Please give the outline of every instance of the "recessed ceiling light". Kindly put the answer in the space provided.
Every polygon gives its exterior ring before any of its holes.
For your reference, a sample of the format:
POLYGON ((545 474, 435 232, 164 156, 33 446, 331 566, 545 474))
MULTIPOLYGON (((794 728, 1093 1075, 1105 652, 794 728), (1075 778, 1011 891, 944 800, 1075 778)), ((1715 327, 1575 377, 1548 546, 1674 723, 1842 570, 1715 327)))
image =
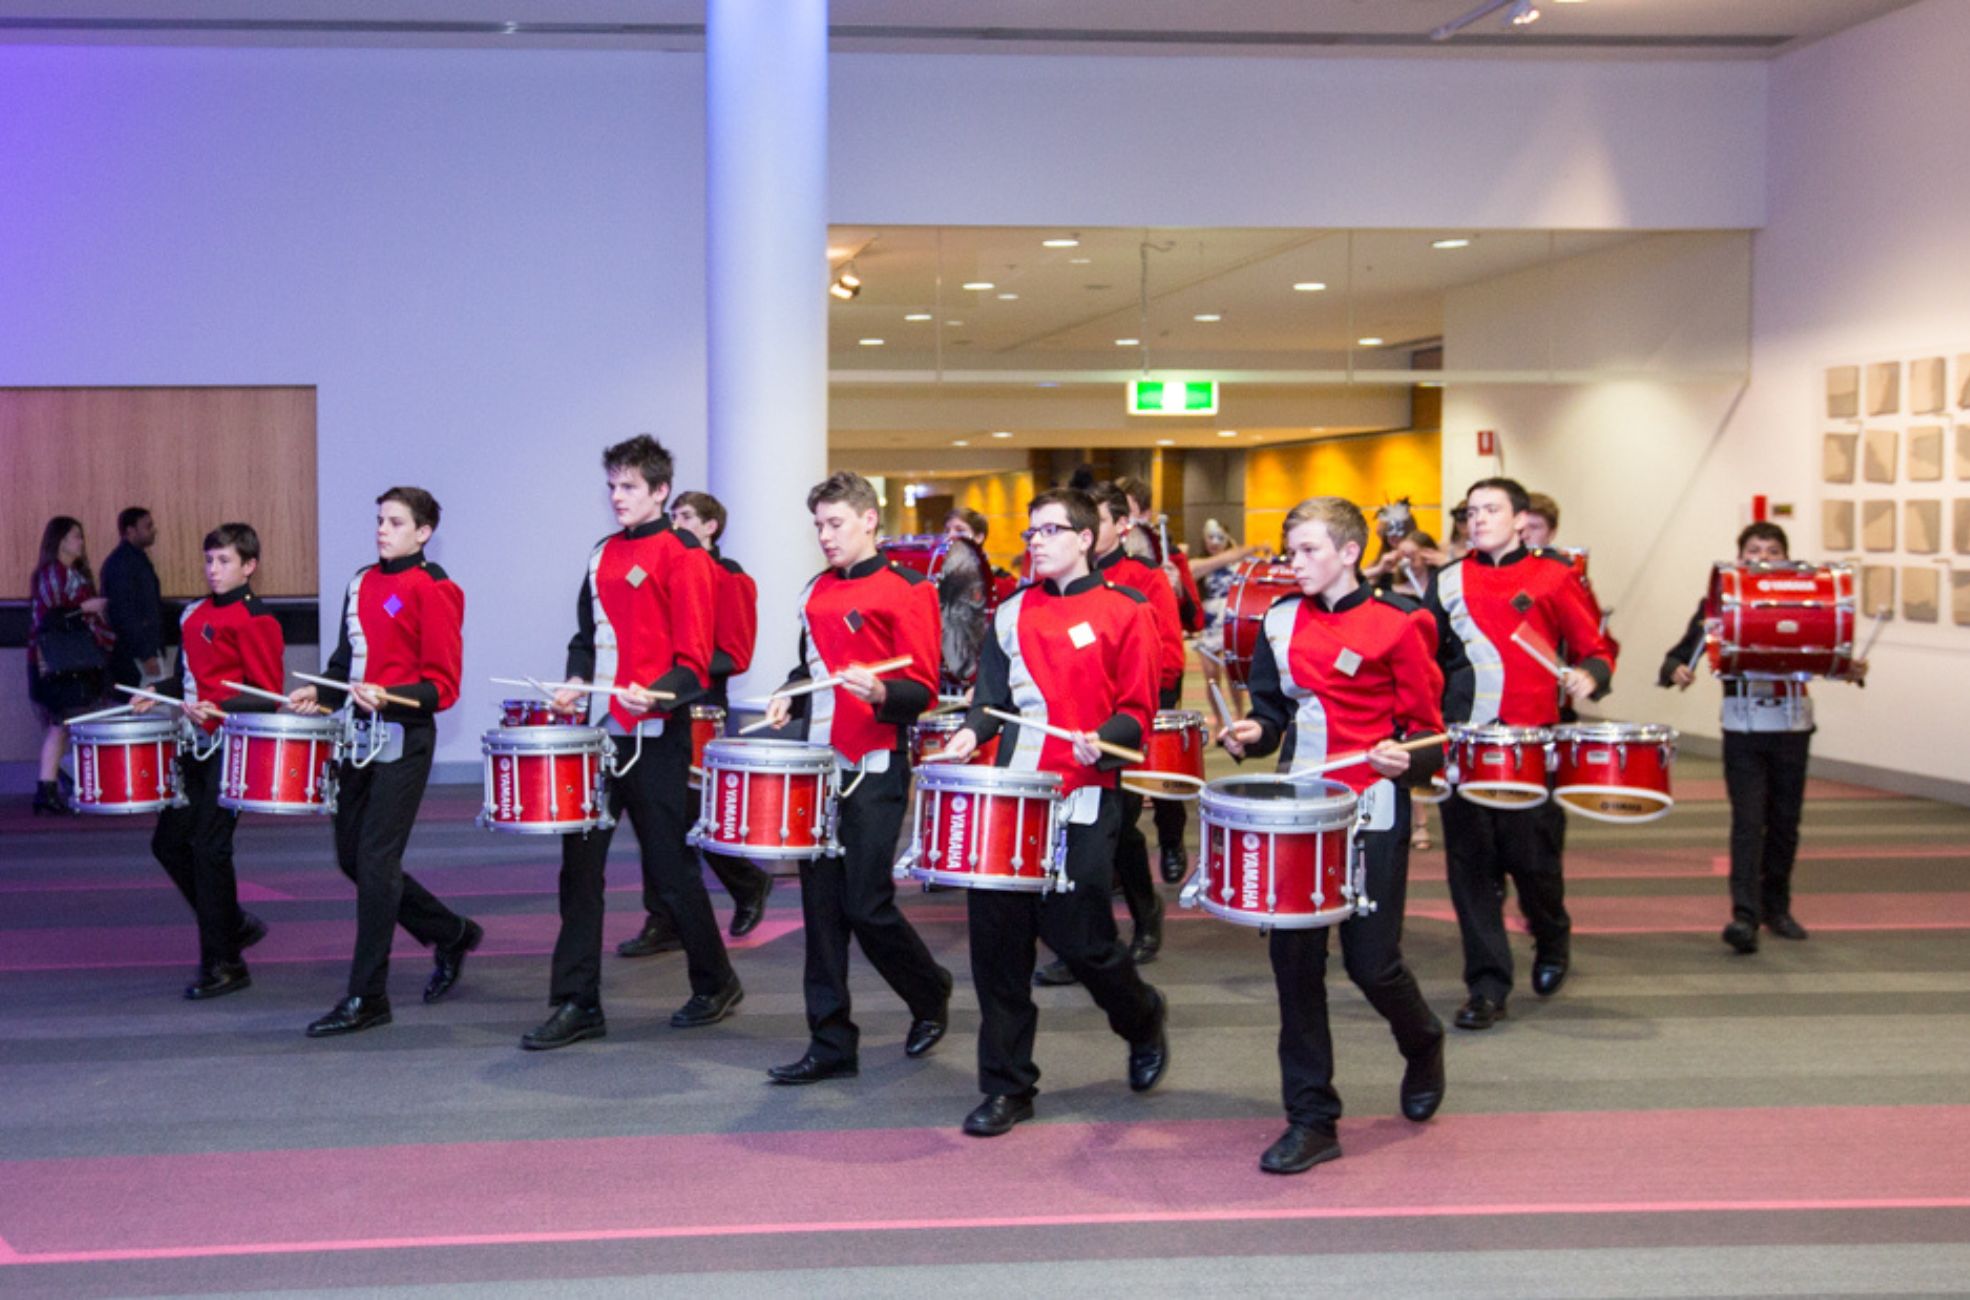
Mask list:
POLYGON ((932 318, 931 314, 925 313, 911 313, 905 315, 904 320, 907 322, 919 322, 930 321, 932 318))
POLYGON ((995 283, 987 281, 963 282, 962 288, 967 291, 989 291, 995 288, 995 283))
POLYGON ((858 340, 860 346, 867 347, 877 347, 885 345, 885 339, 872 337, 870 338, 862 338, 858 340))
POLYGON ((1193 316, 1193 320, 1200 323, 1215 323, 1222 320, 1221 314, 1217 313, 1201 313, 1193 316))
POLYGON ((1435 240, 1431 242, 1431 248, 1439 250, 1453 250, 1467 247, 1472 243, 1471 239, 1462 237, 1454 237, 1435 240))
POLYGON ((1069 264, 1076 265, 1090 265, 1093 259, 1085 257, 1069 258, 1069 264))
POLYGON ((1324 282, 1315 281, 1295 282, 1291 287, 1297 292, 1318 292, 1326 290, 1327 286, 1324 282))
POLYGON ((1016 293, 1004 292, 996 295, 997 299, 1003 301, 1014 301, 1020 296, 1016 293))
POLYGON ((946 326, 955 328, 964 326, 964 321, 953 319, 949 319, 944 322, 946 326))
POLYGON ((1368 336, 1357 339, 1357 345, 1363 347, 1377 347, 1383 345, 1385 341, 1382 337, 1368 336))
POLYGON ((1115 346, 1122 347, 1131 347, 1140 345, 1140 340, 1135 338, 1121 338, 1115 340, 1115 346))
POLYGON ((1014 435, 1009 431, 1001 431, 992 431, 991 437, 998 439, 1009 439, 1014 435))
POLYGON ((848 248, 844 247, 829 246, 826 251, 828 257, 831 261, 846 258, 852 250, 848 248))
POLYGON ((1064 237, 1042 240, 1043 247, 1057 249, 1074 248, 1079 246, 1080 242, 1077 238, 1064 237))
POLYGON ((968 440, 962 439, 957 439, 952 442, 953 447, 968 447, 969 443, 968 440))
POLYGON ((1234 438, 1238 436, 1238 431, 1234 430, 1218 430, 1218 436, 1222 438, 1234 438))
POLYGON ((1175 446, 1175 440, 1171 438, 1158 439, 1156 445, 1161 446, 1175 446))

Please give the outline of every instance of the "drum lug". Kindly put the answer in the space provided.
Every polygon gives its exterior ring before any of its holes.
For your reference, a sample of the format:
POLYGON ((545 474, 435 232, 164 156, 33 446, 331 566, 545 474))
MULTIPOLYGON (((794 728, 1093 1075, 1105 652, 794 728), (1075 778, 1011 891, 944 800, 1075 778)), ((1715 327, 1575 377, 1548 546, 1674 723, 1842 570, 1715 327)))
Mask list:
POLYGON ((1199 899, 1203 889, 1203 874, 1200 870, 1193 873, 1183 886, 1179 895, 1179 906, 1187 910, 1195 910, 1199 905, 1199 899))

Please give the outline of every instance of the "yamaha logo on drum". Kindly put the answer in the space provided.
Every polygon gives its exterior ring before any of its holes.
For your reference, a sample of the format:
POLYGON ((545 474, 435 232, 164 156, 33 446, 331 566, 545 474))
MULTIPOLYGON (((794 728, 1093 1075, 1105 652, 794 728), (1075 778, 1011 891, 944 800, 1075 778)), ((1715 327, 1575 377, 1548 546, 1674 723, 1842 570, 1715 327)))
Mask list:
POLYGON ((1260 875, 1260 847, 1263 841, 1259 834, 1247 831, 1242 838, 1239 868, 1240 889, 1240 906, 1248 910, 1256 910, 1260 903, 1259 879, 1260 875))
POLYGON ((1761 578, 1754 585, 1761 592, 1800 592, 1809 593, 1818 591, 1820 585, 1813 581, 1792 580, 1761 578))
POLYGON ((962 794, 953 794, 947 803, 948 815, 945 829, 944 850, 946 869, 957 870, 965 859, 963 851, 968 827, 969 800, 962 794))
POLYGON ((499 817, 503 819, 516 819, 518 814, 515 786, 515 763, 511 756, 503 756, 497 759, 495 767, 497 780, 496 804, 499 817))
POLYGON ((741 800, 741 778, 738 772, 727 772, 724 778, 718 818, 719 837, 726 842, 739 842, 739 819, 741 800))

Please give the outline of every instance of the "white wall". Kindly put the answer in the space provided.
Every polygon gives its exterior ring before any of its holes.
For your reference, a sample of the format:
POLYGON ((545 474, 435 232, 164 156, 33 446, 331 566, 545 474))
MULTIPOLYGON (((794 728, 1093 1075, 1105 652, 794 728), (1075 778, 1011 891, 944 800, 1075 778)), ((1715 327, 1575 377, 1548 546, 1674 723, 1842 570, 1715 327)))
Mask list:
MULTIPOLYGON (((1716 736, 1714 687, 1676 699, 1649 688, 1663 651, 1681 631, 1711 561, 1726 557, 1754 493, 1798 505, 1800 516, 1785 523, 1802 558, 1817 552, 1818 368, 1829 363, 1958 342, 1970 336, 1970 76, 1970 6, 1955 0, 1926 0, 1776 61, 1771 70, 1767 221, 1753 243, 1752 381, 1741 396, 1726 388, 1640 384, 1557 389, 1451 389, 1446 400, 1446 488, 1459 490, 1486 468, 1474 456, 1474 430, 1494 427, 1503 435, 1507 470, 1563 502, 1565 540, 1595 547, 1596 588, 1617 613, 1626 655, 1610 715, 1665 720, 1698 735, 1716 736)), ((1970 648, 1935 649, 1934 638, 1890 630, 1882 640, 1867 689, 1821 687, 1816 756, 1926 778, 1970 783, 1970 748, 1926 740, 1970 731, 1970 692, 1960 687, 1970 648)), ((1455 332, 1446 341, 1446 363, 1455 366, 1455 332)))

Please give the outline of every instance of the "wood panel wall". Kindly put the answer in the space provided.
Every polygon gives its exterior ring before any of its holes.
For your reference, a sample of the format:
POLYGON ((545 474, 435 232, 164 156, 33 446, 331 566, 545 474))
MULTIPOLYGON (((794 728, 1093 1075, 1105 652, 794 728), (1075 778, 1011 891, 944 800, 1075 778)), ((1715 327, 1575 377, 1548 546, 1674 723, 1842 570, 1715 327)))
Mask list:
MULTIPOLYGON (((1246 451, 1243 541, 1281 547, 1280 530, 1286 514, 1300 501, 1315 496, 1341 496, 1354 502, 1370 515, 1381 504, 1405 496, 1410 498, 1419 525, 1441 540, 1441 434, 1433 430, 1414 430, 1386 434, 1333 439, 1246 451)), ((1369 559, 1379 552, 1379 544, 1370 538, 1369 559)))
POLYGON ((261 537, 262 557, 253 588, 268 597, 317 595, 316 390, 312 387, 145 387, 141 388, 0 388, 0 463, 8 467, 10 481, 4 489, 6 527, 0 530, 0 598, 26 599, 42 530, 49 517, 66 514, 80 519, 87 533, 89 562, 97 569, 117 543, 116 516, 127 505, 147 507, 158 525, 158 541, 150 553, 167 598, 204 595, 201 539, 216 523, 250 522, 261 537))

